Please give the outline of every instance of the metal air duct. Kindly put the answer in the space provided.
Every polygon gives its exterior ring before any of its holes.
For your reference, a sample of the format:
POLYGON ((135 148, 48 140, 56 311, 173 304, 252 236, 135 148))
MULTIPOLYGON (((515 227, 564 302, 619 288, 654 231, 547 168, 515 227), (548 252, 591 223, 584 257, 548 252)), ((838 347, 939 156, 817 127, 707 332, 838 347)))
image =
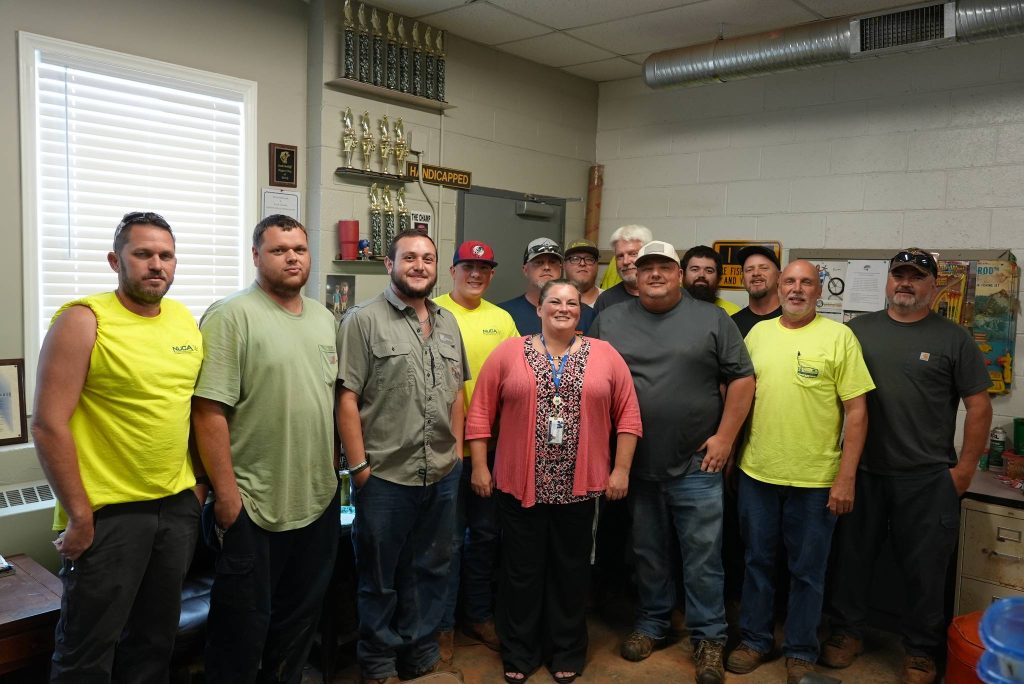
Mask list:
POLYGON ((827 20, 750 35, 654 53, 648 57, 643 66, 644 80, 649 87, 691 86, 728 81, 848 60, 855 57, 872 56, 887 52, 904 51, 959 41, 972 42, 1024 34, 1024 0, 960 0, 956 3, 942 2, 907 7, 861 16, 827 20), (888 32, 888 43, 877 47, 862 40, 868 34, 861 29, 868 27, 888 32), (945 17, 946 26, 936 34, 933 27, 923 32, 921 22, 930 17, 933 22, 937 14, 945 17))

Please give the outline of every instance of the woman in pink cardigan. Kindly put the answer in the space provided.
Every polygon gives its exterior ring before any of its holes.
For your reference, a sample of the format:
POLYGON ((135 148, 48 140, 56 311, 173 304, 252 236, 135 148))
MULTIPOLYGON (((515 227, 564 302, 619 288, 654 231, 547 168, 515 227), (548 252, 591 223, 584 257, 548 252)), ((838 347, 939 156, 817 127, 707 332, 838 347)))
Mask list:
POLYGON ((502 531, 502 554, 496 615, 506 682, 518 684, 545 662, 558 684, 570 684, 584 669, 587 646, 585 614, 595 499, 605 492, 611 500, 626 496, 632 457, 641 429, 639 408, 631 376, 621 356, 608 343, 575 335, 580 313, 580 292, 567 280, 552 280, 541 289, 538 310, 542 326, 542 334, 506 340, 488 358, 479 374, 464 433, 472 455, 472 488, 482 498, 496 494, 502 531), (487 440, 498 434, 493 480, 487 465, 487 440), (609 444, 611 435, 616 433, 614 469, 610 461, 609 444))

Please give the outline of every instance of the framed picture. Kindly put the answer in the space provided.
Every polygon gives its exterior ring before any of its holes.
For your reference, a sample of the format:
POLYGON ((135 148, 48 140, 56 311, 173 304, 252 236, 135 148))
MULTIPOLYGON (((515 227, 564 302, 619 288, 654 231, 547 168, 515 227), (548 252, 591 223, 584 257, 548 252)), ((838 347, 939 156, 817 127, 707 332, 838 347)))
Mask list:
POLYGON ((278 143, 269 143, 269 182, 271 186, 276 186, 293 188, 297 187, 297 147, 278 143))
POLYGON ((325 305, 334 315, 336 320, 340 322, 345 313, 355 304, 355 275, 327 274, 325 285, 325 305))
POLYGON ((0 445, 27 443, 28 439, 27 420, 25 397, 25 375, 23 358, 0 360, 0 445))

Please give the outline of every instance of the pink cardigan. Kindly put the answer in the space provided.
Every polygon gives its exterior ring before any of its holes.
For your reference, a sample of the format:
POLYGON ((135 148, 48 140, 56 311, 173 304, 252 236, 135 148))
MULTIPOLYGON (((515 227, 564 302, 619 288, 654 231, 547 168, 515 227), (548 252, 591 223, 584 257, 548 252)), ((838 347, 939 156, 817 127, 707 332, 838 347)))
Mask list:
MULTIPOLYGON (((525 508, 536 504, 535 458, 537 382, 534 372, 525 359, 524 347, 531 337, 507 339, 489 355, 479 374, 466 421, 465 440, 490 438, 496 417, 499 427, 494 470, 495 485, 498 489, 516 497, 525 508)), ((611 432, 642 435, 639 406, 630 372, 622 357, 607 342, 587 337, 590 346, 581 398, 579 439, 577 447, 573 494, 579 496, 606 489, 611 468, 609 445, 611 432)))

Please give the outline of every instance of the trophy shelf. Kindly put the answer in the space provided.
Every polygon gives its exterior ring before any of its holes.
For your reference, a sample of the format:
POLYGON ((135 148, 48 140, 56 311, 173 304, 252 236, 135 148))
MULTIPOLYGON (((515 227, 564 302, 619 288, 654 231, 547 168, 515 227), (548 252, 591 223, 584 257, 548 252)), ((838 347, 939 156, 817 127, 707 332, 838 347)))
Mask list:
POLYGON ((391 187, 403 185, 413 181, 412 177, 394 174, 343 166, 336 168, 335 175, 350 181, 356 181, 365 184, 376 183, 380 183, 391 187))
POLYGON ((366 95, 378 99, 386 100, 440 113, 456 107, 448 103, 378 86, 353 79, 341 77, 325 82, 327 87, 345 92, 349 92, 366 95))
POLYGON ((375 274, 385 272, 383 257, 379 258, 349 260, 337 259, 333 259, 332 263, 342 269, 338 272, 345 272, 375 274))

